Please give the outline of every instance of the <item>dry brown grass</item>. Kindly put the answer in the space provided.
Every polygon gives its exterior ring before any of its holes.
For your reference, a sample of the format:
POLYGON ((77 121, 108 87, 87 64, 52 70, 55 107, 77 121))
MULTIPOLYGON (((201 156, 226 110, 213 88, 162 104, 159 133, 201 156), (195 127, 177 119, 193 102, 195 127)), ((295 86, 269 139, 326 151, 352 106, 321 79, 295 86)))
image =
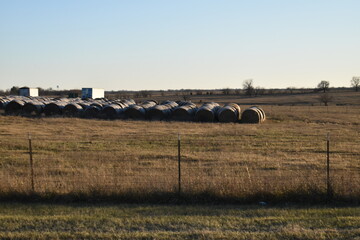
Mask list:
POLYGON ((80 196, 113 196, 143 200, 152 196, 176 196, 178 180, 177 149, 177 134, 181 133, 182 173, 182 189, 184 198, 199 200, 216 199, 281 201, 282 200, 322 200, 326 191, 326 160, 325 149, 327 132, 331 133, 331 177, 335 198, 359 201, 360 197, 359 120, 360 108, 341 106, 320 107, 306 106, 270 106, 263 106, 269 120, 260 125, 239 124, 127 121, 112 121, 59 118, 32 119, 19 117, 0 117, 0 196, 5 196, 15 194, 26 195, 31 193, 30 175, 27 134, 31 132, 34 151, 35 192, 42 197, 67 195, 80 196))

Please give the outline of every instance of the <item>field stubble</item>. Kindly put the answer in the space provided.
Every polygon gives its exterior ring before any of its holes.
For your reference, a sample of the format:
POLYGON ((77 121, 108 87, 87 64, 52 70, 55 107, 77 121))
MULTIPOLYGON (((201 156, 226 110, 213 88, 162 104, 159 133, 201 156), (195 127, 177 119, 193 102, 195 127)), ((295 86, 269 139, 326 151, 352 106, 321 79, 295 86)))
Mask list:
POLYGON ((31 189, 27 134, 31 132, 34 155, 34 168, 35 194, 41 197, 70 195, 90 199, 101 197, 115 197, 121 199, 144 201, 151 199, 166 201, 176 196, 178 188, 177 135, 181 135, 181 177, 182 197, 194 201, 223 200, 238 201, 314 201, 323 200, 326 192, 326 134, 330 133, 331 182, 334 198, 359 202, 360 196, 360 151, 359 147, 360 107, 333 106, 329 107, 297 106, 264 106, 268 120, 262 125, 240 124, 122 121, 87 120, 72 118, 52 118, 34 119, 18 117, 0 117, 0 195, 5 198, 17 195, 24 196, 34 194, 31 189))

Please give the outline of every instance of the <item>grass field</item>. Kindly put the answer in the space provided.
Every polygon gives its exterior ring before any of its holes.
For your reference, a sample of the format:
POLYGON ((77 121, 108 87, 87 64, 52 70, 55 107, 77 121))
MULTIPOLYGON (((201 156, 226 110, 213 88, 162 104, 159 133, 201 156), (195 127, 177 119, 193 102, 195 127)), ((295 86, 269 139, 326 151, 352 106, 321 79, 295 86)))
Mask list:
MULTIPOLYGON (((360 239, 360 118, 360 105, 328 106, 314 106, 315 94, 310 96, 282 96, 278 98, 255 98, 260 102, 288 104, 284 106, 267 104, 263 106, 268 118, 265 123, 261 125, 205 123, 125 121, 112 121, 63 118, 29 118, 0 116, 0 239, 290 239, 360 239), (330 132, 330 178, 332 198, 328 204, 326 177, 326 136, 330 132), (29 132, 32 138, 34 169, 34 193, 31 189, 31 174, 29 160, 29 132), (179 132, 181 137, 181 195, 178 195, 178 136, 179 132), (296 106, 305 100, 307 105, 296 106)), ((357 103, 360 95, 338 93, 337 100, 340 105, 357 103)), ((228 101, 233 96, 226 96, 222 101, 228 101)))
MULTIPOLYGON (((299 88, 297 91, 293 91, 293 94, 286 90, 281 90, 274 94, 270 94, 260 95, 256 97, 250 97, 243 94, 235 94, 233 90, 229 95, 222 94, 222 91, 213 91, 212 94, 205 94, 210 91, 204 91, 200 96, 194 92, 191 96, 187 91, 179 92, 174 96, 174 92, 164 93, 154 92, 150 98, 159 101, 159 102, 170 99, 175 101, 178 100, 184 100, 184 95, 189 100, 197 104, 201 104, 207 102, 217 102, 221 104, 232 102, 248 105, 293 105, 302 106, 306 105, 317 106, 324 105, 319 101, 319 97, 323 93, 315 92, 312 90, 306 90, 303 94, 299 88)), ((333 105, 359 105, 360 93, 353 90, 345 89, 332 89, 327 93, 333 98, 330 104, 333 105)), ((136 97, 135 100, 140 102, 148 99, 150 97, 136 97)), ((129 95, 127 96, 131 98, 133 96, 129 95)))
POLYGON ((60 118, 33 119, 17 117, 0 117, 0 182, 1 196, 5 199, 21 196, 34 197, 31 187, 27 134, 31 133, 34 152, 34 183, 36 196, 44 198, 55 198, 59 197, 88 199, 93 196, 131 201, 170 201, 177 196, 178 184, 177 133, 181 133, 181 178, 182 196, 185 200, 206 201, 210 200, 236 202, 271 201, 275 202, 298 201, 317 202, 325 200, 326 190, 326 134, 330 132, 331 162, 331 184, 335 199, 356 202, 360 200, 359 118, 360 110, 359 106, 277 106, 269 105, 264 107, 269 119, 262 125, 240 124, 127 121, 113 121, 60 118))
POLYGON ((246 206, 226 205, 221 206, 215 205, 197 205, 193 206, 181 205, 139 205, 127 204, 113 205, 101 204, 93 205, 87 204, 61 205, 7 203, 0 205, 0 239, 7 239, 248 239, 300 239, 360 239, 360 207, 302 206, 289 206, 285 207, 244 205, 246 206))

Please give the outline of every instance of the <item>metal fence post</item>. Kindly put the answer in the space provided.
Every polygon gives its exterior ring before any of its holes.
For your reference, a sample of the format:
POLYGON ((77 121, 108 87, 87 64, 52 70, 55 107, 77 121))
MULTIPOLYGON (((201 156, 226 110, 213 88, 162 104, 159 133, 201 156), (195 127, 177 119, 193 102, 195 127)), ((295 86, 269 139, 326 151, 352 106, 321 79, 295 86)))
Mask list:
POLYGON ((330 178, 330 133, 327 133, 327 198, 329 201, 332 197, 332 190, 330 178))
POLYGON ((181 146, 181 141, 180 134, 178 134, 178 193, 180 196, 181 192, 181 156, 180 152, 181 146))
POLYGON ((33 192, 35 191, 34 184, 34 177, 33 160, 32 144, 32 140, 30 132, 28 135, 29 147, 29 152, 30 162, 31 178, 31 188, 33 192))

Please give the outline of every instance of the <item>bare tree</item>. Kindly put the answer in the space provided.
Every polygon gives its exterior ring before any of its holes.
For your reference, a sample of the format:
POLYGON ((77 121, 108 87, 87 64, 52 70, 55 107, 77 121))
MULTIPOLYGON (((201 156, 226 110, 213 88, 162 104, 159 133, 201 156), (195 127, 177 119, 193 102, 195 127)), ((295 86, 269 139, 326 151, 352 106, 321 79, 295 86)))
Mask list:
POLYGON ((360 87, 360 77, 356 77, 354 76, 351 81, 351 86, 355 88, 355 91, 358 91, 360 87))
POLYGON ((243 84, 243 89, 245 90, 245 94, 251 96, 254 94, 254 90, 253 81, 252 79, 248 79, 244 81, 243 84))
POLYGON ((324 103, 325 106, 328 106, 328 103, 332 101, 333 100, 333 96, 328 93, 324 93, 320 95, 319 98, 318 98, 321 103, 324 103))
POLYGON ((329 81, 322 80, 317 86, 317 88, 324 92, 324 93, 329 90, 329 85, 330 85, 329 81))
POLYGON ((10 90, 10 95, 18 95, 19 93, 19 87, 15 86, 13 86, 10 90))

